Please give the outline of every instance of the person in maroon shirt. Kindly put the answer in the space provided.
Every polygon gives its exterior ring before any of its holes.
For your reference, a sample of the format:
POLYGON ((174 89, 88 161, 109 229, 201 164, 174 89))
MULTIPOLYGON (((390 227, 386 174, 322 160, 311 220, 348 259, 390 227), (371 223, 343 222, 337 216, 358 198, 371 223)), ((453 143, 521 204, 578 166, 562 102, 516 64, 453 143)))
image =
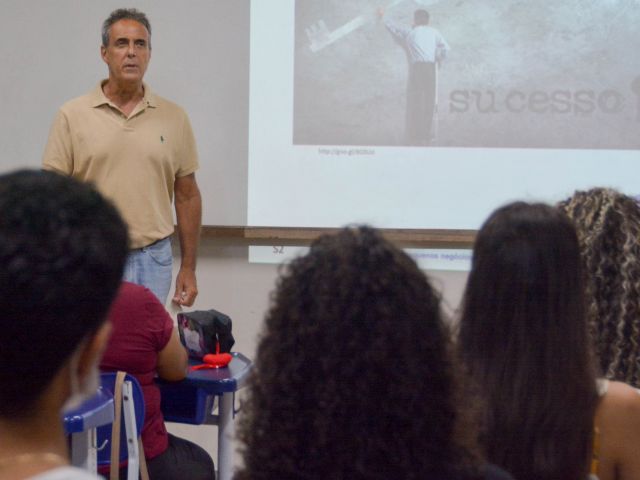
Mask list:
MULTIPOLYGON (((151 480, 183 478, 208 480, 216 478, 213 460, 204 449, 184 439, 168 434, 160 408, 160 391, 154 380, 156 375, 170 381, 177 381, 186 377, 187 363, 187 354, 180 341, 172 319, 154 294, 147 288, 127 282, 123 282, 110 313, 113 330, 100 366, 102 371, 112 371, 123 370, 136 377, 142 388, 145 400, 145 419, 141 435, 151 480)), ((124 467, 119 477, 126 478, 124 467)))

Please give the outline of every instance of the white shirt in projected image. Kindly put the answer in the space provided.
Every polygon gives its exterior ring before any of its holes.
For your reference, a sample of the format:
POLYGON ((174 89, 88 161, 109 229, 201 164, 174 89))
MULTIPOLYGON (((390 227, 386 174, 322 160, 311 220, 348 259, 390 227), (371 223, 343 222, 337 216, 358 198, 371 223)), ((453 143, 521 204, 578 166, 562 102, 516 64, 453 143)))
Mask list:
POLYGON ((388 20, 384 20, 384 25, 397 41, 406 49, 410 63, 425 62, 435 63, 443 60, 450 49, 448 44, 438 30, 429 26, 423 25, 417 26, 413 28, 409 28, 388 20))

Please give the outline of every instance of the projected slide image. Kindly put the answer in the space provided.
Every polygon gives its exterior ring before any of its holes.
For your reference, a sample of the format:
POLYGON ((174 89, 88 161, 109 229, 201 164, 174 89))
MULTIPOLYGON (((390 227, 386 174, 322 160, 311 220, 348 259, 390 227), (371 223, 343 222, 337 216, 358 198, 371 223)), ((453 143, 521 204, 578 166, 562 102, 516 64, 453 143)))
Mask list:
POLYGON ((523 2, 519 0, 484 1, 474 0, 327 0, 320 2, 295 0, 295 15, 293 144, 298 145, 433 146, 495 148, 548 148, 636 150, 640 148, 640 57, 635 50, 640 43, 640 1, 636 0, 584 0, 523 2), (446 44, 435 52, 440 67, 418 75, 410 60, 415 53, 396 32, 411 31, 416 9, 426 9, 430 15, 429 24, 446 44))

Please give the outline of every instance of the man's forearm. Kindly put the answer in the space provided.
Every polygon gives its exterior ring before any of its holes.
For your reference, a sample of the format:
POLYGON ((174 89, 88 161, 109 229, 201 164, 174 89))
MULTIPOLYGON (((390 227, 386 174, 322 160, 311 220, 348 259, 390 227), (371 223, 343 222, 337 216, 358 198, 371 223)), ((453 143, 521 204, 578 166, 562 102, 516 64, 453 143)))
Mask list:
POLYGON ((195 270, 196 264, 196 260, 200 234, 202 210, 201 197, 199 190, 196 185, 191 187, 186 194, 177 194, 175 203, 177 222, 178 235, 180 243, 181 259, 181 268, 195 270))
POLYGON ((201 223, 201 199, 199 194, 197 198, 193 198, 187 201, 176 203, 177 224, 181 255, 181 268, 186 268, 195 270, 201 223))

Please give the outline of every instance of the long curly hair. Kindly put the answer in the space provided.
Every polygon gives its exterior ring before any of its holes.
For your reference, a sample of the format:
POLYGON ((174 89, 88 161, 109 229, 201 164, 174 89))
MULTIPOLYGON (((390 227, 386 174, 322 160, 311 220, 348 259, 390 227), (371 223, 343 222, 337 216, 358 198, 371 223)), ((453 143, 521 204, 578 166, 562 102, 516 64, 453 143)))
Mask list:
POLYGON ((245 467, 236 477, 242 479, 384 479, 465 478, 464 474, 475 472, 475 458, 454 440, 456 414, 448 332, 441 320, 438 297, 413 261, 370 227, 344 228, 338 234, 322 236, 313 243, 308 254, 293 261, 286 267, 277 284, 258 347, 254 373, 250 382, 249 396, 240 427, 245 467))
POLYGON ((584 298, 577 236, 569 218, 551 206, 518 202, 496 210, 483 225, 476 238, 471 269, 464 297, 458 340, 459 355, 469 375, 468 383, 475 386, 484 402, 480 442, 487 460, 507 470, 518 480, 584 480, 587 476, 592 444, 594 414, 598 399, 595 376, 584 310, 584 298))
POLYGON ((585 278, 587 301, 587 316, 601 372, 608 378, 626 382, 640 388, 640 207, 636 200, 611 189, 595 188, 587 191, 578 191, 570 198, 559 203, 559 208, 573 220, 578 233, 585 278))

